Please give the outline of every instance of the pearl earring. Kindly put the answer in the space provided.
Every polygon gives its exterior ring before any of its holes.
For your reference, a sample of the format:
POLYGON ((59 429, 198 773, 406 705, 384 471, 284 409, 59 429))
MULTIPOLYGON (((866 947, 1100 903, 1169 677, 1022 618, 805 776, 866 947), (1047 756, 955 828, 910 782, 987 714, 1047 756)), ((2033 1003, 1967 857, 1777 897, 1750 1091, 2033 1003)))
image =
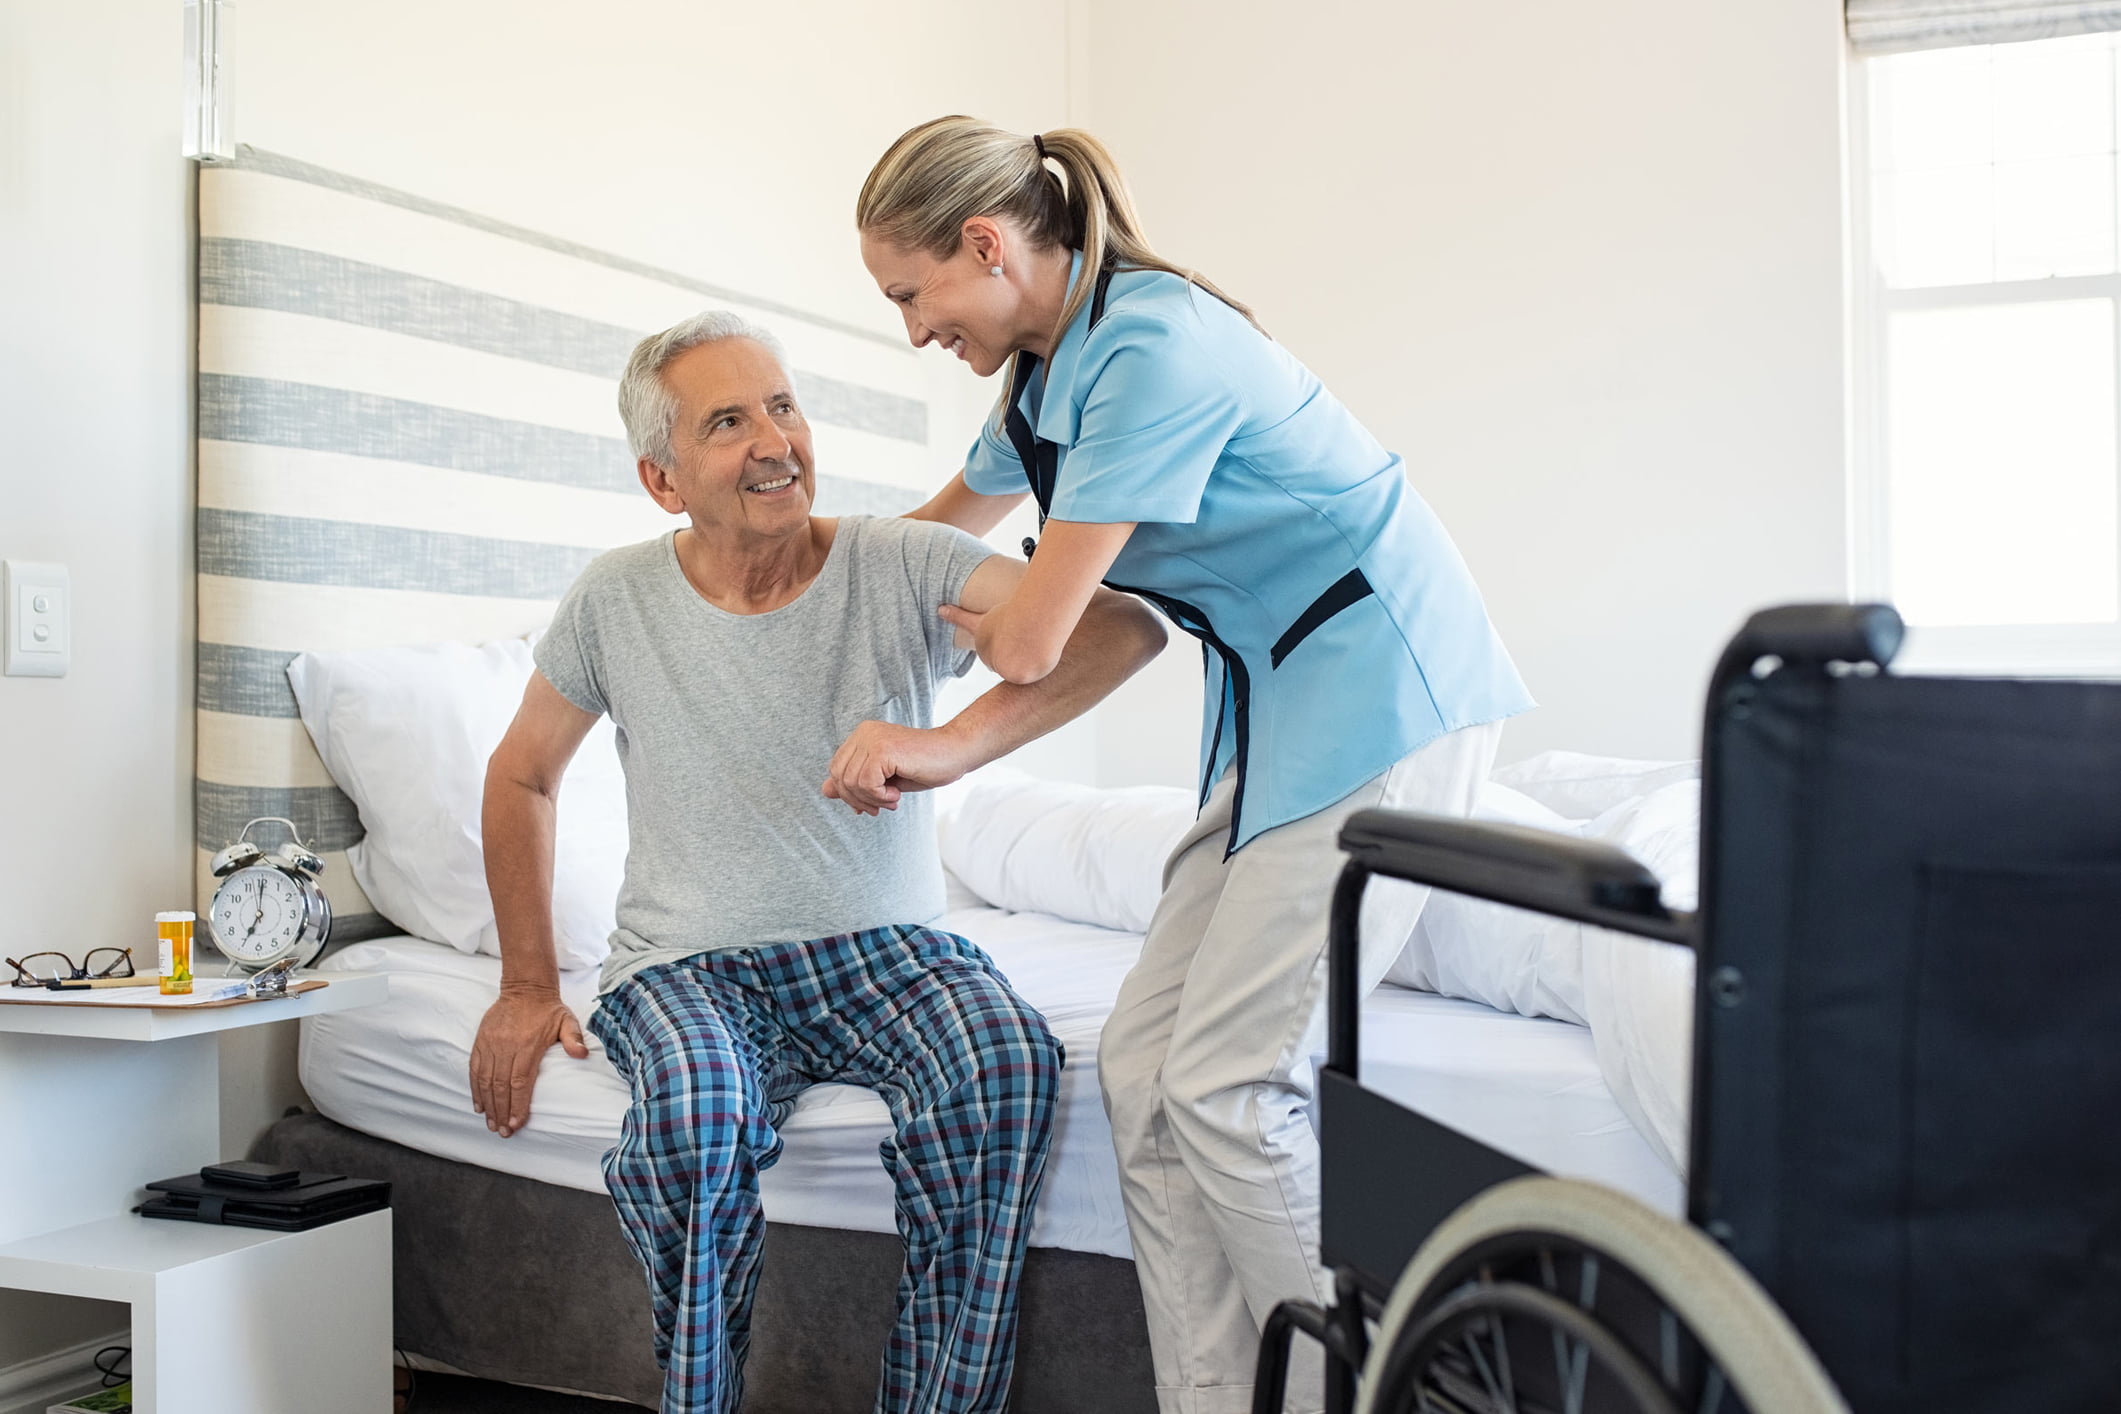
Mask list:
POLYGON ((990 275, 994 277, 1001 277, 1004 272, 1002 265, 990 266, 990 275))

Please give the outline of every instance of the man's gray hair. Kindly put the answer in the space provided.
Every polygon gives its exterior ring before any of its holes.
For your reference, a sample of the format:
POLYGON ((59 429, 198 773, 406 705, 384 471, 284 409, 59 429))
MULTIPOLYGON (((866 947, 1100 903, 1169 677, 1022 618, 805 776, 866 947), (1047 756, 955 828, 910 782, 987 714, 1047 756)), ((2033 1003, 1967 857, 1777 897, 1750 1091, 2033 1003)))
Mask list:
POLYGON ((677 399, 662 377, 663 370, 681 355, 698 346, 732 338, 745 338, 764 346, 788 372, 788 360, 781 342, 770 332, 727 310, 708 310, 691 317, 662 332, 643 339, 633 351, 618 387, 618 405, 633 454, 667 470, 675 470, 675 456, 671 438, 679 408, 677 399))

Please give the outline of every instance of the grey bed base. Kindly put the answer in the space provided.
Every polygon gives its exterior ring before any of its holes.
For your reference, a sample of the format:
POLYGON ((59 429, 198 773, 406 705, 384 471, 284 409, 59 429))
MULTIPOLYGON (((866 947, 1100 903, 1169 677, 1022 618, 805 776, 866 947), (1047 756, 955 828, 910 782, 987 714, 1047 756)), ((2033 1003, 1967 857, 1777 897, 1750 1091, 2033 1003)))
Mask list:
MULTIPOLYGON (((447 1160, 364 1134, 312 1113, 279 1120, 254 1146, 253 1157, 306 1168, 388 1180, 393 1184, 395 1336, 399 1348, 484 1378, 613 1396, 654 1407, 662 1384, 653 1356, 645 1278, 624 1241, 609 1197, 447 1160)), ((894 1235, 769 1224, 746 1380, 746 1414, 869 1414, 904 1251, 894 1235)), ((1023 1273, 1020 1341, 1011 1409, 1016 1414, 1153 1414, 1155 1404, 1141 1297, 1131 1261, 1058 1249, 1033 1248, 1023 1273)))

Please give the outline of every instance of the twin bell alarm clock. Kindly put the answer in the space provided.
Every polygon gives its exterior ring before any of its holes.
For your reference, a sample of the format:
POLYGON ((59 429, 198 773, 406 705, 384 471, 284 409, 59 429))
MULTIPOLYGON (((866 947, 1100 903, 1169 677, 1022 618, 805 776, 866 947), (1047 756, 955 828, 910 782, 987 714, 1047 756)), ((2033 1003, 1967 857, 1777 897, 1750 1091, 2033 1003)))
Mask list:
POLYGON ((297 967, 308 967, 324 949, 331 927, 331 906, 315 880, 325 867, 319 855, 301 844, 294 825, 281 817, 262 817, 246 823, 237 841, 214 855, 210 872, 222 881, 215 890, 207 920, 212 942, 234 965, 254 973, 287 961, 297 967), (262 822, 285 825, 289 840, 270 853, 247 839, 251 829, 262 822))

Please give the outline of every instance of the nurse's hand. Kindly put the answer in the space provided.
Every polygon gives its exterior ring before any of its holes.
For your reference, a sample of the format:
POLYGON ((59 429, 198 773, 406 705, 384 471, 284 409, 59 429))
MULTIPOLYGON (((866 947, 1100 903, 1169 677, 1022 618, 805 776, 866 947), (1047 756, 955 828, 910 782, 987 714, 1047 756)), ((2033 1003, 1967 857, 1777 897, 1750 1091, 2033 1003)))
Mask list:
POLYGON ((977 648, 979 632, 987 614, 969 610, 954 604, 944 604, 938 610, 939 616, 952 625, 955 631, 953 641, 955 647, 961 650, 977 648))
POLYGON ((1013 621, 1014 613, 1011 603, 1005 601, 983 612, 975 611, 953 604, 941 605, 938 615, 953 626, 953 645, 960 649, 974 649, 983 666, 1010 681, 1035 682, 1037 677, 1012 678, 998 667, 994 659, 997 639, 1003 630, 1005 620, 1013 621))
POLYGON ((842 800, 858 813, 873 816, 884 810, 896 810, 903 793, 937 788, 958 780, 971 765, 961 744, 946 730, 914 728, 881 721, 868 721, 859 725, 834 754, 821 790, 824 797, 842 800))

